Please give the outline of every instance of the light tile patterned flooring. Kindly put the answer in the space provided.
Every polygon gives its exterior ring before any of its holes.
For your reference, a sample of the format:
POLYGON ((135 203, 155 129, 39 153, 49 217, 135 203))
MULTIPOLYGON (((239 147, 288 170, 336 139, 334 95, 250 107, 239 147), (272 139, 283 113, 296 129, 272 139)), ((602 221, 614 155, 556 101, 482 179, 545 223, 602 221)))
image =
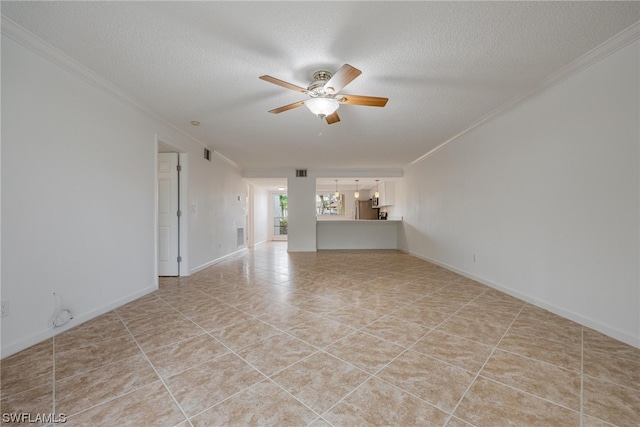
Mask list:
POLYGON ((640 350, 426 262, 397 251, 329 251, 287 254, 285 243, 269 243, 186 278, 163 278, 159 290, 2 361, 1 412, 64 413, 69 426, 158 425, 162 426, 255 425, 280 426, 516 426, 640 426, 640 350))

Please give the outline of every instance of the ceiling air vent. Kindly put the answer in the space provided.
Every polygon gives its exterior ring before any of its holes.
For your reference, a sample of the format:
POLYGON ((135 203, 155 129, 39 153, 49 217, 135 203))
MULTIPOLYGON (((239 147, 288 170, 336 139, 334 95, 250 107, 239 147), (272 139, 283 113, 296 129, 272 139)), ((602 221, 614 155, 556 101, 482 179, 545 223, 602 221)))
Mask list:
POLYGON ((307 169, 296 169, 296 177, 307 177, 307 169))

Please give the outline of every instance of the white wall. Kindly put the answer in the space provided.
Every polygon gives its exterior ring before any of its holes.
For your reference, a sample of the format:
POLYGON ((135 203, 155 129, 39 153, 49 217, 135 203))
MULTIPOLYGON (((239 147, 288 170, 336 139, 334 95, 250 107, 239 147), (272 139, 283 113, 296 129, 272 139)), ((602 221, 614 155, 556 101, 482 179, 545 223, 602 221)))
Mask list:
POLYGON ((267 242, 269 237, 269 224, 270 226, 269 217, 269 191, 263 188, 254 186, 254 224, 253 222, 254 230, 254 244, 259 244, 267 242))
POLYGON ((295 177, 295 170, 288 177, 287 191, 288 199, 288 252, 316 252, 316 204, 315 200, 316 192, 316 177, 313 171, 309 169, 307 177, 299 178, 295 177))
POLYGON ((633 345, 640 346, 639 154, 640 134, 639 42, 635 41, 503 115, 472 130, 407 170, 397 195, 402 199, 405 224, 401 247, 419 256, 444 265, 633 345))
POLYGON ((246 183, 241 176, 240 171, 215 155, 212 156, 211 162, 205 160, 199 151, 199 155, 195 161, 190 162, 189 177, 189 204, 190 208, 189 223, 189 273, 194 273, 218 262, 225 257, 246 248, 246 244, 241 246, 237 246, 237 228, 245 228, 245 238, 247 233, 247 219, 243 209, 246 209, 246 183))
POLYGON ((66 327, 71 327, 156 289, 156 186, 155 177, 157 136, 183 147, 189 152, 189 198, 197 203, 197 213, 188 212, 190 270, 238 250, 235 229, 245 219, 237 196, 245 194, 244 182, 237 170, 216 157, 211 163, 202 158, 202 146, 179 132, 71 73, 3 34, 2 39, 2 132, 1 199, 2 212, 1 299, 10 301, 10 315, 1 319, 3 358, 65 329, 53 330, 47 325, 54 308, 53 291, 61 295, 75 317, 66 327))

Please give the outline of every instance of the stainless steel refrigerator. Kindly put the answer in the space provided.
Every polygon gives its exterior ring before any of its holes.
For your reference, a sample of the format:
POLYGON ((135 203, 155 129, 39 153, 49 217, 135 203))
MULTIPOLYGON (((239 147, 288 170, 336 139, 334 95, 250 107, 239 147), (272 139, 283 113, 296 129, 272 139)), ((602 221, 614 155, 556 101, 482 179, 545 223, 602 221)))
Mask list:
POLYGON ((379 219, 379 208, 372 208, 372 199, 367 200, 357 201, 357 219, 366 220, 375 220, 379 219))

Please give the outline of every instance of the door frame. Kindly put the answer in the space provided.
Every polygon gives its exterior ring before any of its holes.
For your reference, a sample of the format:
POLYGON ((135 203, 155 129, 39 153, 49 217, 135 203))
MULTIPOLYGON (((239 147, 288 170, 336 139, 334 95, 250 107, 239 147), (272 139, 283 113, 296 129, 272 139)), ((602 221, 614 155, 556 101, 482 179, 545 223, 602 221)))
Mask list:
POLYGON ((154 157, 154 220, 154 276, 158 280, 158 226, 159 222, 158 215, 158 155, 161 146, 167 146, 178 153, 179 161, 181 168, 179 179, 179 209, 181 213, 179 220, 179 252, 182 259, 179 268, 179 277, 190 276, 189 264, 188 241, 188 228, 189 218, 188 201, 189 195, 188 193, 189 159, 187 150, 182 146, 160 136, 156 135, 156 139, 154 157))
POLYGON ((287 195, 287 191, 269 191, 269 224, 268 235, 269 241, 284 241, 288 242, 288 234, 284 237, 280 237, 276 235, 274 231, 275 225, 273 224, 273 220, 275 217, 275 212, 274 197, 280 195, 287 195))

